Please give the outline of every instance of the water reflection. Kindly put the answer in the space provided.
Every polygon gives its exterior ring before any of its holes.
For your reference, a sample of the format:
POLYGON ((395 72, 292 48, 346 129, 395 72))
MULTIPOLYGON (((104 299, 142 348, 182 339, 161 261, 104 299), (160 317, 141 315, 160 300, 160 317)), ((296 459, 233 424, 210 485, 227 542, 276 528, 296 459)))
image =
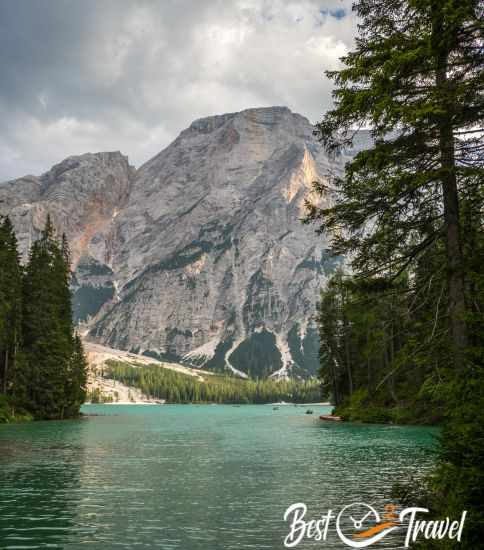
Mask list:
POLYGON ((80 483, 79 459, 83 452, 83 446, 78 444, 83 428, 82 422, 66 422, 53 425, 48 423, 28 424, 2 427, 0 434, 0 548, 17 548, 62 547, 68 535, 75 525, 75 517, 77 502, 75 495, 80 483))
MULTIPOLYGON (((319 516, 329 508, 337 509, 353 501, 364 501, 378 506, 383 505, 395 480, 420 472, 431 464, 432 430, 420 428, 399 428, 372 426, 327 425, 293 407, 281 407, 278 412, 263 406, 229 407, 194 406, 132 407, 104 406, 89 409, 109 414, 75 422, 53 422, 0 427, 0 548, 32 548, 47 547, 72 549, 131 548, 193 550, 279 549, 288 530, 283 518, 284 510, 295 501, 306 502, 309 515, 319 516)), ((333 532, 324 548, 332 549, 343 548, 333 532)), ((297 549, 322 547, 322 543, 306 542, 297 549)), ((386 540, 381 546, 396 547, 396 541, 386 540)))

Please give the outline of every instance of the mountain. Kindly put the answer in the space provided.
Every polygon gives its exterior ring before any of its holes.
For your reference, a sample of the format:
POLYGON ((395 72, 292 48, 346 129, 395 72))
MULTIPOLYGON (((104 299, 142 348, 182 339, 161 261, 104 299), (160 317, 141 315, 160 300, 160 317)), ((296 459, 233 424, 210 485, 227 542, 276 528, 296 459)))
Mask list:
POLYGON ((329 171, 340 172, 350 152, 330 160, 313 136, 313 128, 307 119, 282 106, 249 110, 196 120, 155 157, 135 171, 121 153, 100 153, 69 157, 41 177, 28 176, 0 185, 0 213, 9 213, 18 232, 21 249, 25 253, 50 211, 58 230, 65 231, 71 243, 74 272, 73 288, 76 319, 84 324, 88 339, 108 346, 209 369, 228 369, 242 376, 306 376, 317 371, 318 338, 312 318, 320 290, 340 260, 328 256, 326 239, 299 222, 313 181, 323 179, 329 171))
POLYGON ((103 302, 114 295, 112 262, 113 252, 117 242, 115 220, 119 210, 126 206, 135 170, 128 164, 128 159, 119 153, 90 153, 79 156, 69 157, 41 176, 27 176, 0 185, 0 214, 9 214, 14 224, 22 256, 25 261, 31 244, 39 236, 49 212, 57 229, 66 233, 70 244, 72 261, 75 271, 73 281, 75 317, 79 320, 96 313, 103 302))

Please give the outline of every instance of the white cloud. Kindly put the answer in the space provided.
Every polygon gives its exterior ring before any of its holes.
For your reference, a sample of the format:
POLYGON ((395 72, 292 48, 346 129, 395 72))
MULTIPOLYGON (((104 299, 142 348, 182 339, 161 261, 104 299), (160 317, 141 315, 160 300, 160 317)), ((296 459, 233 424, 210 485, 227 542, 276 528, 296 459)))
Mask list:
POLYGON ((348 1, 329 0, 292 2, 279 0, 197 1, 164 2, 111 0, 100 1, 68 2, 61 12, 58 2, 42 3, 43 9, 30 2, 0 4, 0 20, 5 22, 6 33, 0 33, 0 47, 8 45, 11 54, 2 58, 0 68, 4 76, 0 82, 0 115, 4 124, 0 140, 0 180, 32 173, 41 173, 68 155, 105 150, 121 150, 137 166, 157 153, 195 118, 258 106, 285 105, 315 122, 331 104, 331 84, 322 73, 338 66, 338 60, 351 47, 355 30, 355 21, 348 1))

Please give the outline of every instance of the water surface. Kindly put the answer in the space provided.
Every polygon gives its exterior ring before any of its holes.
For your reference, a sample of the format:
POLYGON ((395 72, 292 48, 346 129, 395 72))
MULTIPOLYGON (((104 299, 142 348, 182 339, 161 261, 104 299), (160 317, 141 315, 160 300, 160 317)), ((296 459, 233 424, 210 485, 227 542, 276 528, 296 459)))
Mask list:
MULTIPOLYGON (((192 550, 281 549, 289 527, 283 520, 284 510, 294 502, 305 502, 310 517, 318 517, 329 508, 337 511, 347 504, 362 501, 382 508, 395 481, 421 475, 432 463, 436 431, 432 428, 355 425, 319 421, 318 414, 329 411, 329 407, 313 407, 315 415, 304 415, 306 407, 239 406, 183 405, 145 406, 90 405, 83 408, 85 413, 98 415, 74 421, 42 422, 0 426, 0 549, 55 548, 92 550, 118 548, 192 550)), ((315 548, 340 549, 346 548, 331 531, 326 542, 302 542, 297 549, 315 548)), ((376 547, 396 548, 398 543, 387 538, 376 547)))

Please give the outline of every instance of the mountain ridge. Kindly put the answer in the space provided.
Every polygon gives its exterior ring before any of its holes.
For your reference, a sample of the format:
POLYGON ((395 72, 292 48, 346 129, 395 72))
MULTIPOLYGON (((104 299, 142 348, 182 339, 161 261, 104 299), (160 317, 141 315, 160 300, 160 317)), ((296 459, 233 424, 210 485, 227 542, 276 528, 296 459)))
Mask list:
POLYGON ((315 139, 310 121, 284 107, 252 109, 197 119, 157 155, 135 170, 120 152, 92 153, 67 158, 40 177, 30 176, 0 184, 0 213, 9 213, 20 236, 19 241, 23 255, 40 228, 48 210, 72 243, 74 310, 89 339, 113 347, 219 370, 227 369, 241 376, 310 376, 317 370, 317 333, 312 319, 319 290, 340 260, 328 256, 325 239, 300 223, 305 199, 311 192, 312 181, 324 179, 326 173, 342 171, 346 156, 329 159, 315 139), (52 190, 50 194, 35 193, 43 185, 52 190))

